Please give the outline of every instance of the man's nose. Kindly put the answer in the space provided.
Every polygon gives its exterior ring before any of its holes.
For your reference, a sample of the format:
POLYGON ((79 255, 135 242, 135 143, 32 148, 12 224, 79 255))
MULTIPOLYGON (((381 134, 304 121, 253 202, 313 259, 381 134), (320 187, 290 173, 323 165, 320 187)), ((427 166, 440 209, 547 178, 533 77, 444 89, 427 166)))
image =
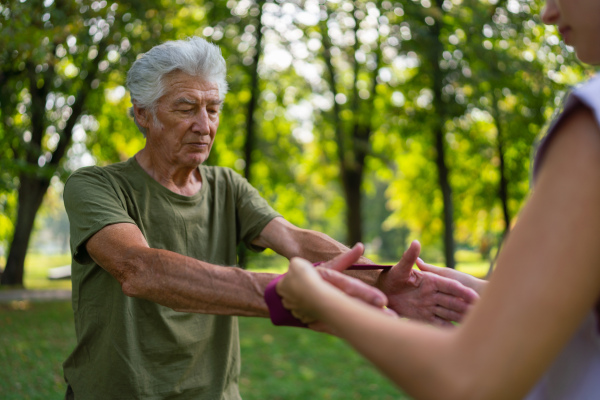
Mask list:
POLYGON ((546 0, 546 4, 541 13, 541 18, 543 23, 546 24, 551 25, 556 23, 559 17, 560 13, 555 0, 546 0))
POLYGON ((192 131, 202 135, 208 135, 210 132, 210 122, 208 114, 206 109, 201 109, 195 116, 192 125, 192 131))

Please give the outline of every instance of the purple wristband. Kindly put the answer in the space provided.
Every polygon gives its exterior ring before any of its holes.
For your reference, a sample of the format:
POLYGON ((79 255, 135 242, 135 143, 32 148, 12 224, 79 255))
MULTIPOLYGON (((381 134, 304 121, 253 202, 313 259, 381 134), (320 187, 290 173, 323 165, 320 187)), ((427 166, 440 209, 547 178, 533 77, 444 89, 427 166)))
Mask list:
POLYGON ((284 326, 307 327, 303 322, 293 316, 291 312, 284 307, 282 303, 282 298, 276 291, 276 285, 286 274, 282 274, 272 280, 267 286, 264 293, 264 298, 268 307, 270 315, 270 318, 273 324, 279 326, 284 326))
MULTIPOLYGON (((267 305, 272 323, 277 326, 287 326, 306 327, 308 326, 292 315, 290 311, 283 306, 282 302, 282 298, 276 291, 276 285, 286 274, 282 274, 271 281, 267 286, 264 293, 264 298, 267 305)), ((388 269, 392 267, 392 265, 362 264, 355 264, 348 268, 350 270, 363 270, 388 269)), ((313 264, 315 266, 323 263, 321 261, 313 264)))

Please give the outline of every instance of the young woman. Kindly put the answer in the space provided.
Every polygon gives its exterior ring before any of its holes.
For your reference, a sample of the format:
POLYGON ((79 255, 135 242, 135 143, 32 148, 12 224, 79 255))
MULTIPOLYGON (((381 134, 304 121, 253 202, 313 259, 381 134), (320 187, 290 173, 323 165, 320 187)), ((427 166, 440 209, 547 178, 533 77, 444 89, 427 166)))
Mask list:
MULTIPOLYGON (((600 295, 600 78, 594 78, 571 92, 562 114, 552 126, 536 157, 534 189, 499 257, 496 271, 488 284, 465 276, 451 275, 483 293, 462 324, 454 329, 444 329, 390 317, 343 293, 320 278, 311 264, 301 259, 292 259, 288 273, 277 285, 277 291, 283 298, 283 305, 305 322, 316 320, 326 323, 330 329, 350 343, 393 381, 417 399, 585 399, 600 398, 600 325, 596 309, 600 295)), ((565 42, 574 47, 578 58, 586 63, 600 64, 600 0, 548 0, 542 18, 545 23, 556 25, 565 42)), ((419 245, 413 242, 402 262, 416 262, 421 269, 440 272, 418 259, 419 245)), ((360 245, 351 250, 356 258, 363 252, 360 245)))

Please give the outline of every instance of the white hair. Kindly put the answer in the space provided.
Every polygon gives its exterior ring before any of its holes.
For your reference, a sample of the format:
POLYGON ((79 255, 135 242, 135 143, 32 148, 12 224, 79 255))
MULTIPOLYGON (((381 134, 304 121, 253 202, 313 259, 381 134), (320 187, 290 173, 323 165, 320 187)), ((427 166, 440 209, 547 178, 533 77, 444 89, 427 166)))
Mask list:
MULTIPOLYGON (((226 78, 226 64, 219 47, 199 37, 191 37, 185 40, 168 41, 154 47, 142 55, 134 62, 127 75, 126 85, 130 92, 132 103, 141 108, 149 110, 154 117, 158 101, 165 91, 163 80, 166 75, 174 71, 181 71, 189 75, 198 77, 202 80, 217 84, 220 100, 224 99, 228 89, 226 78)), ((141 132, 145 135, 147 130, 140 126, 131 107, 130 113, 141 132)))

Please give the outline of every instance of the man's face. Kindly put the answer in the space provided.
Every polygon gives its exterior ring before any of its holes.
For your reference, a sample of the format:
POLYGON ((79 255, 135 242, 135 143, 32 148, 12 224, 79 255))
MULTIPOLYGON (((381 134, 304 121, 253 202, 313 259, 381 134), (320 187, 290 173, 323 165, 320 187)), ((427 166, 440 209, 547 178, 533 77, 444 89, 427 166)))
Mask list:
POLYGON ((156 119, 146 113, 145 123, 147 131, 147 147, 159 150, 172 165, 188 167, 196 167, 206 160, 212 147, 219 123, 220 100, 217 85, 179 71, 166 75, 164 82, 166 93, 159 99, 156 111, 156 119))

